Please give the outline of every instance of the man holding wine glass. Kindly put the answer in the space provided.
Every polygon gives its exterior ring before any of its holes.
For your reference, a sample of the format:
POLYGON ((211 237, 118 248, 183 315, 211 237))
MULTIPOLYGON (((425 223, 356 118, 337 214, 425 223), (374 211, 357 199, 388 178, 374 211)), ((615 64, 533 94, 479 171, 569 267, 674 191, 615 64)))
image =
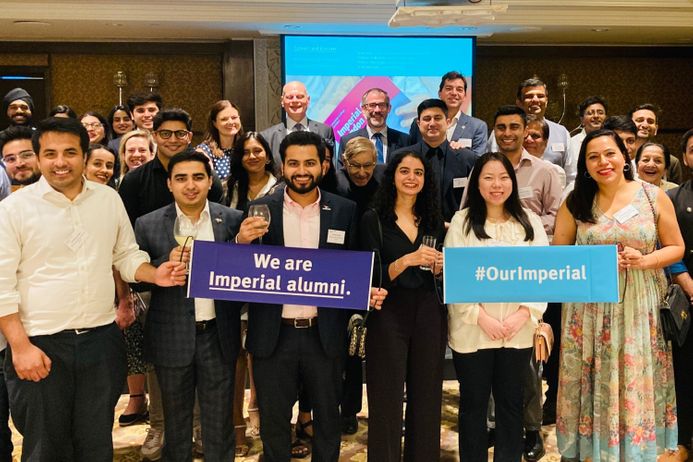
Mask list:
MULTIPOLYGON (((206 458, 210 460, 232 460, 235 452, 234 428, 232 415, 235 364, 240 345, 240 303, 207 299, 187 298, 185 286, 167 289, 153 288, 145 331, 145 353, 149 361, 154 365, 161 389, 165 421, 163 459, 172 461, 188 460, 192 450, 192 429, 194 397, 196 390, 200 405, 203 444, 206 458)), ((168 164, 168 185, 175 202, 139 218, 135 225, 135 233, 141 248, 150 254, 153 263, 170 260, 188 263, 190 259, 190 248, 194 239, 221 242, 232 241, 237 234, 243 213, 206 200, 212 184, 212 172, 208 158, 190 147, 171 158, 168 164)))

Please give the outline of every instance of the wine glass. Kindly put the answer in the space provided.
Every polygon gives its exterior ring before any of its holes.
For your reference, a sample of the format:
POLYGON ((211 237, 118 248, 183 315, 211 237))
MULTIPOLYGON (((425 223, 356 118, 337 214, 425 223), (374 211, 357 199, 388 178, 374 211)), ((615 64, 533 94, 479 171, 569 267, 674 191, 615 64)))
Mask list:
MULTIPOLYGON (((264 204, 255 204, 250 206, 248 212, 248 216, 253 217, 258 216, 256 217, 261 217, 267 222, 267 226, 269 226, 271 220, 271 216, 270 211, 268 205, 264 204)), ((262 244, 262 235, 259 239, 259 243, 262 244)))
MULTIPOLYGON (((188 217, 184 215, 180 215, 176 217, 174 225, 174 237, 177 243, 183 248, 190 247, 197 234, 198 230, 197 225, 188 217)), ((188 270, 188 265, 186 262, 186 273, 188 270)), ((181 252, 181 262, 183 255, 181 252)))

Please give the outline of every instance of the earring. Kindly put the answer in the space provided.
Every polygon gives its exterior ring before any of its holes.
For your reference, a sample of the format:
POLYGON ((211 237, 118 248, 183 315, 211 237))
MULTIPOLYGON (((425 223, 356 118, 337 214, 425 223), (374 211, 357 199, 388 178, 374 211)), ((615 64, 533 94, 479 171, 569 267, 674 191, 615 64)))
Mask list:
POLYGON ((630 171, 631 169, 631 165, 628 163, 627 162, 624 166, 623 171, 626 172, 630 171))
POLYGON ((590 175, 586 170, 583 174, 585 178, 590 179, 592 179, 591 175, 590 175))

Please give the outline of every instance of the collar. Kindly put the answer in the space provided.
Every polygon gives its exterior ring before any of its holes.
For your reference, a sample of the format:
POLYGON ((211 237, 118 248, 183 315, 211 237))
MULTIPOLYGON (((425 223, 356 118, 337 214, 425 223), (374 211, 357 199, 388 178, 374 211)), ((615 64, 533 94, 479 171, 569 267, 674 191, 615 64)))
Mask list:
POLYGON ((519 163, 518 164, 515 168, 516 172, 521 166, 529 164, 530 166, 532 166, 536 160, 541 160, 536 157, 530 154, 527 150, 523 148, 519 163))
POLYGON ((383 126, 382 130, 378 131, 373 130, 368 124, 366 127, 369 139, 373 139, 373 135, 376 133, 380 133, 382 136, 383 140, 387 139, 387 126, 383 126))
MULTIPOLYGON (((198 223, 204 220, 210 219, 211 215, 209 206, 209 202, 208 199, 205 203, 205 206, 202 211, 199 218, 198 223)), ((176 216, 180 216, 184 214, 178 205, 174 200, 174 203, 176 211, 176 216)))
POLYGON ((89 181, 82 175, 82 189, 72 202, 62 193, 54 189, 43 176, 43 174, 35 184, 36 190, 41 197, 48 199, 53 199, 52 202, 59 201, 67 203, 77 203, 81 201, 83 197, 88 195, 90 190, 91 191, 97 188, 97 183, 89 181))
POLYGON ((308 122, 308 121, 307 117, 304 117, 301 121, 297 122, 296 122, 292 119, 287 117, 287 129, 290 133, 298 123, 301 123, 305 131, 309 131, 308 122))
POLYGON ((304 208, 319 207, 322 197, 321 192, 319 187, 317 188, 318 192, 318 196, 316 201, 312 203, 305 207, 302 206, 291 198, 288 192, 289 188, 285 186, 284 191, 284 197, 283 202, 285 206, 294 207, 304 208))

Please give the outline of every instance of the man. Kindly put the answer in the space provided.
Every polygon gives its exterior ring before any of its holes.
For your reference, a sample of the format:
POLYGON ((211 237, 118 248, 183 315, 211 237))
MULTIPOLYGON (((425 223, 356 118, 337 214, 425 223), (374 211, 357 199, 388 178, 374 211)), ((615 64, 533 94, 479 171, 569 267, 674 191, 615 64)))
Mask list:
POLYGON ((587 134, 602 128, 607 115, 608 105, 605 99, 599 96, 591 96, 582 101, 578 106, 578 110, 582 128, 579 132, 570 139, 570 147, 566 163, 570 166, 569 170, 577 172, 577 161, 582 142, 587 134))
POLYGON ((619 115, 617 116, 611 116, 606 119, 603 125, 603 129, 608 129, 614 131, 622 140, 626 148, 631 161, 634 162, 636 151, 637 127, 631 118, 625 115, 619 115))
POLYGON ((14 126, 19 125, 32 127, 32 116, 34 103, 32 98, 27 91, 21 88, 15 88, 7 93, 3 99, 2 108, 2 112, 6 114, 10 122, 10 126, 14 126))
MULTIPOLYGON (((526 134, 523 143, 523 148, 530 154, 542 160, 548 143, 549 135, 549 127, 545 119, 540 119, 533 115, 527 115, 526 134)), ((566 186, 566 175, 564 170, 556 164, 548 163, 555 171, 558 175, 561 188, 564 190, 566 186)))
MULTIPOLYGON (((441 78, 438 95, 440 99, 444 101, 448 109, 447 118, 450 120, 446 135, 452 149, 470 148, 477 157, 486 152, 487 148, 487 138, 488 128, 485 122, 464 113, 462 106, 466 97, 467 85, 466 78, 458 72, 450 71, 441 78)), ((414 121, 410 129, 410 143, 415 144, 420 140, 421 136, 417 122, 414 121)))
POLYGON ((396 150, 409 144, 408 137, 405 133, 395 130, 387 126, 387 118, 391 110, 390 98, 386 91, 379 88, 372 88, 363 93, 361 108, 363 114, 367 122, 367 127, 352 132, 341 138, 339 148, 339 163, 343 165, 343 155, 347 142, 356 137, 365 137, 372 141, 376 148, 377 160, 378 164, 386 163, 388 158, 388 154, 396 150))
POLYGON ((127 101, 127 105, 132 119, 135 124, 136 128, 144 130, 151 131, 154 129, 154 118, 161 109, 162 107, 162 97, 155 93, 149 93, 147 94, 135 94, 130 96, 127 101))
POLYGON ((39 168, 37 159, 32 146, 32 141, 33 130, 25 126, 12 126, 1 132, 0 133, 0 153, 8 174, 13 186, 13 190, 34 183, 39 179, 41 174, 39 168))
POLYGON ((450 221, 455 212, 459 209, 464 189, 467 183, 468 176, 474 165, 476 158, 475 154, 468 148, 454 149, 447 140, 447 132, 449 125, 447 105, 441 99, 428 99, 419 104, 417 108, 417 122, 421 139, 417 143, 396 151, 393 155, 403 151, 413 151, 421 154, 431 161, 431 166, 439 183, 439 189, 441 196, 442 214, 446 222, 450 221))
MULTIPOLYGON (((185 287, 153 288, 145 328, 144 356, 155 367, 162 394, 165 424, 165 441, 162 458, 167 461, 192 461, 192 441, 193 405, 197 389, 201 410, 202 434, 205 457, 210 460, 230 460, 234 458, 235 445, 232 409, 235 363, 240 344, 240 303, 187 298, 185 287)), ((159 261, 189 261, 190 248, 177 246, 173 228, 177 216, 186 216, 199 227, 196 239, 221 242, 231 241, 237 233, 241 222, 242 212, 207 201, 207 195, 212 185, 212 172, 208 157, 189 148, 171 158, 168 168, 168 186, 176 202, 136 219, 135 232, 140 248, 148 253, 155 264, 159 261)))
MULTIPOLYGON (((630 110, 629 115, 637 127, 637 136, 632 159, 635 159, 635 154, 642 145, 649 141, 654 141, 657 134, 660 109, 653 104, 645 103, 637 106, 630 110)), ((683 170, 681 164, 676 156, 670 156, 670 164, 665 173, 666 179, 679 185, 683 180, 683 170)))
POLYGON ((0 204, 0 272, 0 327, 9 344, 5 368, 13 421, 23 436, 23 459, 28 460, 55 460, 58 456, 67 460, 111 462, 113 458, 112 433, 115 405, 121 393, 126 373, 126 358, 122 334, 115 324, 113 266, 126 280, 154 283, 161 286, 182 285, 185 280, 183 265, 164 261, 156 268, 150 264, 148 256, 138 248, 122 202, 111 188, 84 180, 85 153, 89 142, 86 130, 75 119, 51 118, 40 122, 32 140, 42 175, 39 181, 16 192, 0 204))
MULTIPOLYGON (((158 147, 155 158, 127 174, 122 181, 118 190, 132 224, 140 217, 172 203, 174 199, 168 185, 168 164, 172 157, 188 148, 192 137, 192 121, 187 111, 177 108, 158 111, 153 122, 153 138, 158 147)), ((150 460, 157 460, 160 456, 163 444, 164 421, 157 379, 153 372, 147 372, 147 380, 149 385, 150 407, 150 421, 151 427, 141 448, 142 456, 150 460)), ((213 184, 208 196, 211 201, 220 203, 223 193, 222 186, 217 177, 213 175, 213 184)), ((197 443, 196 448, 198 452, 202 445, 197 443)))
MULTIPOLYGON (((343 361, 346 350, 347 319, 345 310, 320 308, 315 306, 250 304, 246 347, 253 356, 254 375, 258 398, 265 462, 289 462, 291 455, 291 433, 290 428, 291 410, 296 400, 299 384, 306 388, 310 396, 314 417, 313 460, 338 462, 341 431, 339 405, 343 361)), ((272 218, 269 228, 264 220, 255 234, 239 234, 238 242, 246 243, 261 236, 263 244, 311 248, 345 249, 353 248, 356 242, 356 206, 354 202, 320 190, 324 144, 320 136, 311 132, 293 132, 281 142, 279 153, 282 160, 285 188, 254 202, 268 205, 272 218)))
MULTIPOLYGON (((323 139, 332 141, 333 145, 335 140, 334 133, 331 127, 323 123, 316 121, 307 118, 307 112, 310 102, 310 97, 307 93, 305 85, 298 81, 287 82, 282 89, 281 104, 286 116, 286 122, 277 124, 262 131, 261 134, 268 142, 275 160, 275 165, 281 165, 281 160, 279 154, 280 145, 283 139, 290 133, 298 131, 308 131, 320 135, 323 139)), ((338 164, 333 160, 334 166, 338 164)))

